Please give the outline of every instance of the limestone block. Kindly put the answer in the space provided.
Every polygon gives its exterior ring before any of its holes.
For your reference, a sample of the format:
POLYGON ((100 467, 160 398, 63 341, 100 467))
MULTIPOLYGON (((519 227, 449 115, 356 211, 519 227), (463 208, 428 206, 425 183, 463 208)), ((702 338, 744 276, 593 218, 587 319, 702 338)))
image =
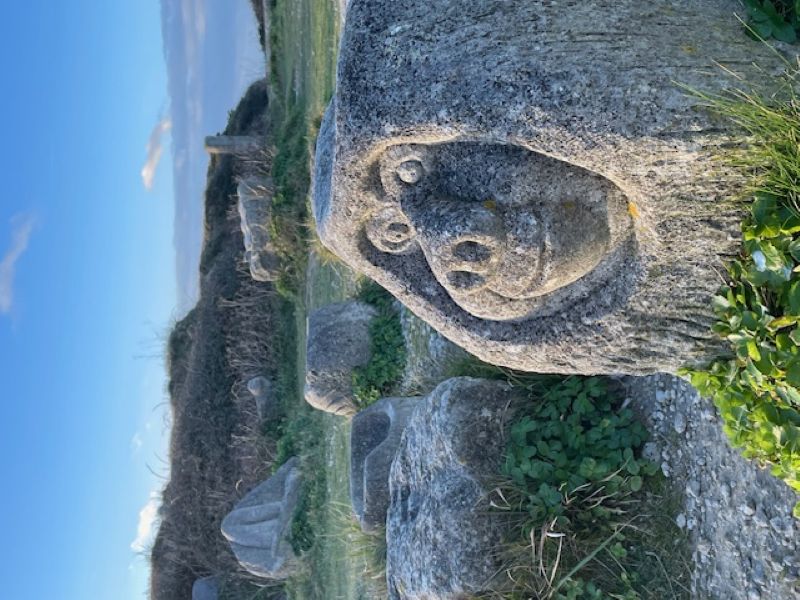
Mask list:
POLYGON ((213 576, 209 576, 195 581, 192 588, 192 600, 218 600, 219 596, 219 583, 217 577, 213 576))
POLYGON ((351 503, 362 529, 366 532, 374 532, 385 526, 387 509, 389 504, 389 472, 407 422, 418 403, 420 398, 384 398, 357 414, 353 419, 351 426, 351 456, 350 487, 351 503))
POLYGON ((325 306, 311 313, 308 320, 306 370, 304 394, 305 400, 317 409, 345 416, 352 416, 358 411, 353 397, 352 378, 354 368, 367 364, 371 356, 369 326, 376 313, 375 309, 366 303, 358 301, 349 301, 325 306))
POLYGON ((286 462, 275 474, 248 493, 224 519, 221 526, 222 535, 228 540, 235 555, 242 567, 255 576, 276 580, 284 579, 294 573, 298 565, 297 558, 289 541, 292 520, 297 506, 302 483, 302 475, 299 469, 299 459, 295 457, 286 462))
POLYGON ((257 281, 274 281, 280 275, 280 264, 271 242, 269 230, 271 214, 271 187, 269 181, 263 178, 250 177, 241 180, 237 186, 238 208, 245 249, 245 259, 249 266, 251 275, 257 281))
POLYGON ((313 210, 322 242, 353 268, 373 278, 447 338, 486 361, 527 371, 568 373, 651 373, 705 361, 723 348, 708 331, 713 319, 709 301, 721 282, 722 265, 738 252, 740 209, 730 201, 741 191, 742 178, 714 159, 730 141, 730 134, 674 82, 713 92, 737 84, 716 62, 756 82, 764 77, 753 62, 774 73, 778 58, 763 44, 748 38, 733 13, 740 5, 733 0, 623 0, 576 3, 568 0, 511 2, 500 0, 351 0, 341 45, 336 95, 324 118, 317 147, 313 210))
POLYGON ((391 469, 389 483, 391 497, 387 519, 387 581, 390 600, 458 600, 491 590, 494 577, 502 570, 498 553, 503 528, 500 513, 491 511, 486 488, 497 476, 506 446, 504 433, 510 407, 520 400, 517 393, 506 383, 468 378, 453 378, 445 381, 419 402, 405 429, 391 469))

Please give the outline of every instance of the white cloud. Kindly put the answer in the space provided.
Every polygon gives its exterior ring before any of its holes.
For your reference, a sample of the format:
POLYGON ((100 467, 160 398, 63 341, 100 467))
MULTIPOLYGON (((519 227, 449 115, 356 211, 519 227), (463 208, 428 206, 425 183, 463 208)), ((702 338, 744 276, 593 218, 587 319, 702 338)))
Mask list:
POLYGON ((0 262, 0 313, 7 314, 11 311, 14 300, 14 281, 17 262, 25 252, 36 223, 34 215, 27 215, 18 215, 13 218, 11 223, 13 229, 11 246, 0 262))
POLYGON ((163 153, 163 142, 162 137, 171 130, 172 124, 170 117, 162 117, 154 127, 151 133, 147 146, 147 156, 146 161, 141 171, 141 175, 144 186, 149 192, 152 188, 157 168, 163 153))
POLYGON ((158 520, 159 497, 157 493, 152 492, 148 501, 140 511, 137 529, 137 536, 131 544, 131 549, 137 552, 143 552, 148 547, 157 528, 158 520))
POLYGON ((131 449, 133 453, 137 453, 142 448, 143 444, 143 440, 141 434, 138 432, 136 432, 131 439, 130 444, 131 449))

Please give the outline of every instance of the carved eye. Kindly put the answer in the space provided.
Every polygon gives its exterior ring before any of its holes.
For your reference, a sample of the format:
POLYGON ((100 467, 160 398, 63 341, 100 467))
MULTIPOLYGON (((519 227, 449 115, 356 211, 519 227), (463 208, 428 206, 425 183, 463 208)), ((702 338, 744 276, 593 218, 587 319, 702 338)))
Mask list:
POLYGON ((412 244, 416 236, 416 232, 413 226, 402 211, 397 207, 392 206, 383 209, 373 215, 366 224, 366 235, 373 245, 381 251, 394 254, 406 251, 412 244))
POLYGON ((397 168, 397 175, 402 182, 411 185, 416 184, 422 177, 424 173, 424 169, 422 163, 417 160, 409 160, 400 164, 397 168))

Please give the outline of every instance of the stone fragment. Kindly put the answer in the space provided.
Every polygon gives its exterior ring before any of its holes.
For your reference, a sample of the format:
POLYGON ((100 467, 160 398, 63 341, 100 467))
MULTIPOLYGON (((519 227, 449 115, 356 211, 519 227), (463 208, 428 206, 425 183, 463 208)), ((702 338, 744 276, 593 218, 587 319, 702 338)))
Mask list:
POLYGON ((391 498, 387 518, 387 581, 390 600, 459 600, 492 589, 492 581, 500 570, 497 554, 502 528, 499 514, 490 510, 487 494, 487 483, 497 477, 506 446, 505 425, 517 393, 505 383, 468 378, 454 378, 443 382, 419 403, 406 427, 390 473, 389 485, 391 498))
POLYGON ((739 251, 741 208, 730 201, 742 190, 743 177, 714 159, 730 143, 730 133, 675 82, 713 93, 740 83, 716 62, 757 83, 765 78, 753 62, 772 72, 780 59, 764 44, 746 37, 730 0, 621 1, 609 6, 592 2, 501 2, 497 0, 353 0, 349 6, 337 71, 337 93, 324 118, 317 147, 313 210, 321 241, 350 266, 376 280, 443 335, 487 362, 535 372, 647 374, 705 362, 725 348, 709 331, 713 318, 710 301, 720 284, 719 271, 739 251))
POLYGON ((385 526, 387 509, 389 505, 389 472, 406 425, 411 414, 419 402, 419 398, 384 398, 357 414, 353 419, 351 426, 351 455, 350 486, 351 503, 362 529, 366 532, 374 532, 385 526))
POLYGON ((218 600, 219 596, 219 585, 218 578, 214 576, 209 576, 195 581, 192 588, 192 600, 218 600))
POLYGON ((247 388, 249 392, 254 398, 258 414, 260 420, 269 420, 277 416, 278 410, 278 400, 276 396, 275 383, 274 381, 263 376, 258 376, 249 380, 247 384, 247 388))
POLYGON ((307 358, 304 394, 305 400, 317 409, 345 416, 352 416, 358 411, 353 397, 352 378, 354 368, 367 364, 371 356, 369 326, 376 313, 375 309, 366 303, 355 300, 323 306, 310 314, 307 329, 307 358))
POLYGON ((249 266, 251 276, 258 281, 274 281, 280 275, 280 264, 270 240, 269 227, 271 215, 271 187, 269 181, 263 178, 250 177, 241 180, 237 186, 238 208, 245 249, 245 259, 249 266))
POLYGON ((274 475, 249 492, 224 519, 221 526, 222 535, 228 540, 237 559, 244 569, 256 576, 276 580, 285 579, 297 570, 298 561, 289 541, 292 520, 298 503, 302 482, 302 477, 299 467, 299 459, 295 457, 286 462, 274 475))

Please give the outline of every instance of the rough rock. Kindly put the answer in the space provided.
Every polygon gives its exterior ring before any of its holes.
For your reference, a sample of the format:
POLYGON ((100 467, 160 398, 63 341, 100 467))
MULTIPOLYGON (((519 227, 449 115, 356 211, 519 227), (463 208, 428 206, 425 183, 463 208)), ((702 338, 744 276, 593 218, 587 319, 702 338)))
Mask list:
POLYGON ((647 425, 653 438, 646 449, 669 471, 671 486, 683 491, 683 505, 675 518, 678 525, 687 530, 692 551, 691 598, 703 598, 732 600, 800 598, 800 523, 792 517, 792 508, 799 498, 787 485, 730 447, 719 417, 710 401, 703 398, 686 382, 669 375, 624 378, 627 397, 647 425))
POLYGON ((285 579, 295 571, 298 565, 296 556, 289 541, 292 520, 297 506, 303 478, 299 469, 299 459, 295 457, 286 462, 274 475, 249 492, 223 520, 221 530, 224 537, 228 540, 237 559, 244 569, 256 576, 276 580, 285 579))
POLYGON ((245 259, 249 266, 251 275, 255 280, 264 282, 273 281, 277 278, 280 272, 280 265, 270 240, 269 227, 271 211, 271 187, 268 180, 263 178, 251 177, 240 180, 237 188, 238 200, 238 208, 245 249, 245 259))
POLYGON ((351 416, 358 412, 353 397, 352 376, 354 368, 367 364, 371 356, 369 326, 376 313, 374 307, 359 301, 349 301, 324 306, 311 313, 308 318, 306 373, 304 393, 305 400, 317 409, 340 415, 351 416))
POLYGON ((738 252, 740 209, 730 201, 742 188, 742 178, 713 159, 731 139, 727 131, 674 82, 713 92, 738 83, 717 62, 756 83, 764 77, 752 64, 754 60, 771 73, 780 59, 765 45, 743 35, 734 0, 673 0, 601 2, 468 0, 350 1, 337 71, 337 93, 325 116, 317 148, 313 209, 321 241, 353 268, 372 277, 447 338, 488 362, 537 372, 642 374, 666 371, 716 355, 722 346, 708 332, 713 318, 709 300, 719 286, 721 266, 738 252))
POLYGON ((385 526, 389 499, 389 472, 407 422, 420 398, 384 398, 357 414, 352 420, 350 440, 351 455, 350 484, 351 503, 362 529, 366 532, 374 532, 385 526))
POLYGON ((278 400, 276 396, 275 382, 263 376, 258 376, 249 380, 247 384, 247 388, 249 392, 254 398, 259 418, 262 420, 268 420, 276 416, 278 411, 278 400))
POLYGON ((506 443, 503 432, 510 406, 517 395, 506 383, 468 378, 454 378, 443 382, 419 403, 407 425, 391 469, 389 482, 391 498, 387 519, 387 581, 390 598, 394 600, 457 600, 488 589, 499 568, 494 552, 500 541, 501 529, 497 514, 489 510, 485 482, 497 475, 506 443))
POLYGON ((214 576, 209 576, 195 581, 192 588, 192 600, 218 600, 219 596, 219 585, 218 578, 214 576))

